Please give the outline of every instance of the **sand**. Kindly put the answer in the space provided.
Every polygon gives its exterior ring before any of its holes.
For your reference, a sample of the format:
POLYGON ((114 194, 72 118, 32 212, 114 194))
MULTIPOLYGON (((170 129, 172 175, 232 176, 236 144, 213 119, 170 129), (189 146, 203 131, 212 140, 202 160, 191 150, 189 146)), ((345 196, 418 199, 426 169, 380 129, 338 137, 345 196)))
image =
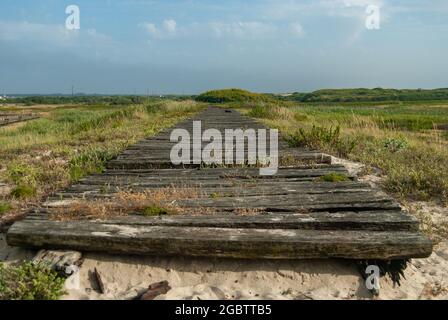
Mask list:
MULTIPOLYGON (((371 295, 353 262, 340 260, 305 260, 287 261, 245 260, 154 257, 123 256, 93 253, 84 253, 84 261, 79 270, 79 283, 76 282, 76 274, 66 282, 67 293, 62 299, 132 299, 153 283, 167 280, 172 288, 167 294, 157 297, 157 299, 310 299, 316 300, 329 299, 372 299, 371 295), (99 294, 90 274, 95 268, 101 273, 105 287, 105 294, 99 294)), ((391 281, 385 277, 381 279, 380 295, 375 299, 448 299, 448 281, 445 276, 448 272, 448 240, 437 245, 432 256, 426 259, 414 259, 404 273, 406 278, 399 287, 394 287, 391 281)), ((32 258, 37 252, 6 246, 4 234, 0 234, 0 261, 11 263, 32 258)))

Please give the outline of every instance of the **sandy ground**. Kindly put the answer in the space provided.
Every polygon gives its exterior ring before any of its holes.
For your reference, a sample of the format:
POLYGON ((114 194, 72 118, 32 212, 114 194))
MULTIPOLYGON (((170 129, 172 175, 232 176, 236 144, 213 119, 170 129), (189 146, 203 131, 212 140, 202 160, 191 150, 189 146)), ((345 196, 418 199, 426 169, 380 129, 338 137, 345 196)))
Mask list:
MULTIPOLYGON (((154 257, 121 256, 95 253, 85 253, 83 262, 78 273, 66 280, 66 294, 63 299, 132 299, 145 290, 150 284, 167 280, 172 289, 165 295, 161 295, 156 299, 317 299, 372 299, 371 293, 366 289, 365 284, 354 262, 339 260, 306 260, 292 261, 244 260, 154 257), (105 294, 100 294, 91 274, 96 268, 101 275, 105 286, 105 294)), ((433 253, 428 259, 413 259, 405 272, 405 277, 400 286, 394 287, 389 278, 382 278, 379 299, 448 299, 448 241, 444 240, 435 246, 433 253)), ((7 246, 4 234, 0 233, 0 261, 11 263, 33 258, 36 252, 7 246)), ((447 209, 433 204, 419 202, 409 205, 431 215, 434 219, 446 221, 448 217, 447 209)), ((344 161, 344 163, 355 176, 363 169, 361 165, 344 161)), ((361 179, 375 186, 379 177, 366 176, 361 179)))
MULTIPOLYGON (((63 299, 131 299, 139 294, 152 283, 167 280, 172 288, 166 295, 160 296, 156 299, 314 299, 372 299, 371 295, 365 287, 364 281, 360 276, 357 268, 352 262, 340 260, 310 260, 288 261, 206 259, 155 257, 120 256, 93 253, 86 253, 78 275, 80 282, 76 281, 76 274, 66 281, 67 293, 63 299), (100 272, 106 289, 104 294, 98 293, 95 282, 90 274, 95 268, 100 272)), ((438 244, 430 258, 413 260, 405 272, 405 278, 400 287, 394 287, 390 279, 382 278, 379 299, 448 299, 448 241, 438 244)), ((5 234, 0 234, 0 261, 11 263, 32 258, 36 252, 6 246, 5 234)))

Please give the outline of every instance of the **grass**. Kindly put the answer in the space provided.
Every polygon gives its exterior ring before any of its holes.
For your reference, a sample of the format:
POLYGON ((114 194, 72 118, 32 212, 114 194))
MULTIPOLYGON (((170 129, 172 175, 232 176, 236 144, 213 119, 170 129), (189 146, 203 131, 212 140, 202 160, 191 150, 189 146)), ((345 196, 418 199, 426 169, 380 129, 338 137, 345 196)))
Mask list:
MULTIPOLYGON (((205 105, 189 100, 183 101, 156 101, 142 105, 119 106, 111 105, 87 105, 52 107, 43 108, 39 110, 42 118, 24 123, 19 126, 8 126, 0 128, 0 181, 11 186, 13 191, 2 200, 18 204, 13 207, 19 209, 39 200, 52 193, 63 188, 89 174, 102 172, 107 161, 111 159, 128 146, 145 137, 153 135, 159 131, 202 109, 205 105)), ((23 111, 27 107, 16 107, 23 111)))
POLYGON ((290 146, 295 147, 306 147, 311 149, 326 150, 338 156, 347 156, 356 147, 356 140, 345 137, 341 137, 339 126, 335 127, 332 126, 326 127, 317 126, 313 124, 310 129, 299 128, 297 131, 289 133, 286 138, 290 146))
POLYGON ((338 173, 328 173, 318 178, 319 181, 330 182, 342 182, 348 181, 352 180, 346 175, 338 173))
POLYGON ((6 202, 1 202, 0 200, 0 216, 1 216, 9 212, 12 208, 11 204, 10 204, 6 202))
POLYGON ((0 300, 57 300, 64 294, 63 287, 65 279, 58 276, 56 272, 51 270, 44 266, 40 265, 36 265, 30 262, 24 262, 18 265, 10 265, 6 266, 0 263, 0 300))
POLYGON ((166 215, 170 214, 170 210, 164 207, 156 206, 157 205, 154 205, 147 207, 142 210, 141 213, 144 216, 157 216, 166 215))
POLYGON ((36 191, 35 187, 22 185, 18 185, 20 186, 17 186, 12 190, 10 195, 14 198, 19 199, 29 198, 35 196, 36 192, 36 191))
POLYGON ((366 164, 371 168, 380 168, 384 176, 384 188, 402 199, 419 200, 437 200, 448 206, 448 171, 445 166, 448 162, 447 133, 437 129, 440 124, 448 123, 448 104, 413 103, 381 104, 376 105, 359 103, 355 106, 297 104, 293 106, 274 104, 260 104, 256 108, 243 107, 239 109, 242 113, 258 118, 267 125, 279 129, 292 146, 303 146, 323 151, 366 164))
POLYGON ((119 191, 110 199, 82 199, 70 201, 65 205, 60 207, 50 208, 51 219, 58 220, 100 219, 136 214, 146 216, 172 215, 179 214, 185 211, 174 202, 184 199, 194 199, 200 196, 198 190, 190 188, 177 188, 172 187, 150 190, 142 192, 119 191))
POLYGON ((420 101, 448 100, 448 89, 445 88, 429 90, 419 89, 393 89, 375 88, 373 89, 359 88, 353 89, 325 89, 319 90, 309 93, 294 93, 283 99, 285 99, 303 102, 339 102, 373 102, 388 101, 392 102, 411 101, 413 102, 420 101))

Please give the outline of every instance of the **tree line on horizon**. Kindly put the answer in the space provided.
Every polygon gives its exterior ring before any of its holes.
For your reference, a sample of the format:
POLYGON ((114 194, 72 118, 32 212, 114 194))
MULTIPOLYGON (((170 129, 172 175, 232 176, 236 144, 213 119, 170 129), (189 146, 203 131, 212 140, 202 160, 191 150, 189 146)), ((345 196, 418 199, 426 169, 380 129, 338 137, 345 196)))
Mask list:
POLYGON ((162 97, 152 97, 137 95, 113 95, 109 96, 95 95, 65 96, 49 95, 51 96, 41 95, 11 98, 2 102, 13 103, 23 103, 24 105, 45 104, 96 104, 119 105, 128 105, 141 104, 153 99, 172 99, 176 100, 193 99, 197 101, 209 103, 256 102, 272 103, 286 101, 309 103, 379 102, 398 102, 427 101, 448 101, 448 88, 432 89, 388 89, 378 88, 368 89, 364 88, 346 89, 322 89, 307 93, 301 92, 296 92, 285 94, 263 93, 256 93, 245 90, 233 88, 233 89, 212 90, 198 95, 166 95, 162 97))

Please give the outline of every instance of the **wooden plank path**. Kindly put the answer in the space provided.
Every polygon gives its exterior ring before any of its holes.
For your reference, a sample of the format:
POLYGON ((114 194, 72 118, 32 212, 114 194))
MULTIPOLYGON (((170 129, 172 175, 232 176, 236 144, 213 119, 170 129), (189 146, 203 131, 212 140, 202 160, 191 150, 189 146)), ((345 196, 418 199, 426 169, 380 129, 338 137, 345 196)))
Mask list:
POLYGON ((38 115, 30 114, 18 114, 4 113, 0 113, 0 126, 3 126, 19 122, 32 120, 36 119, 40 117, 38 115))
MULTIPOLYGON (((109 163, 104 173, 89 176, 48 199, 46 206, 13 225, 8 231, 7 240, 10 245, 42 248, 71 249, 132 254, 199 256, 214 257, 291 259, 308 258, 393 259, 428 257, 432 250, 432 242, 419 231, 419 221, 402 210, 394 200, 382 192, 354 179, 338 183, 322 181, 318 179, 329 172, 349 175, 344 166, 331 164, 331 158, 319 152, 288 147, 283 141, 279 141, 280 157, 293 158, 292 165, 280 167, 277 174, 272 176, 260 176, 259 168, 237 167, 204 168, 199 165, 172 166, 170 159, 170 150, 175 143, 170 142, 171 127, 152 138, 145 139, 129 148, 109 163), (85 199, 113 200, 118 191, 143 192, 163 188, 188 188, 201 191, 197 198, 175 200, 176 204, 190 213, 152 217, 133 215, 112 218, 104 220, 52 221, 48 213, 48 207, 69 206, 73 201, 85 199)), ((184 128, 191 132, 193 121, 202 121, 202 129, 216 128, 222 132, 226 129, 266 128, 261 124, 234 111, 211 107, 192 118, 177 124, 174 128, 184 128)))

